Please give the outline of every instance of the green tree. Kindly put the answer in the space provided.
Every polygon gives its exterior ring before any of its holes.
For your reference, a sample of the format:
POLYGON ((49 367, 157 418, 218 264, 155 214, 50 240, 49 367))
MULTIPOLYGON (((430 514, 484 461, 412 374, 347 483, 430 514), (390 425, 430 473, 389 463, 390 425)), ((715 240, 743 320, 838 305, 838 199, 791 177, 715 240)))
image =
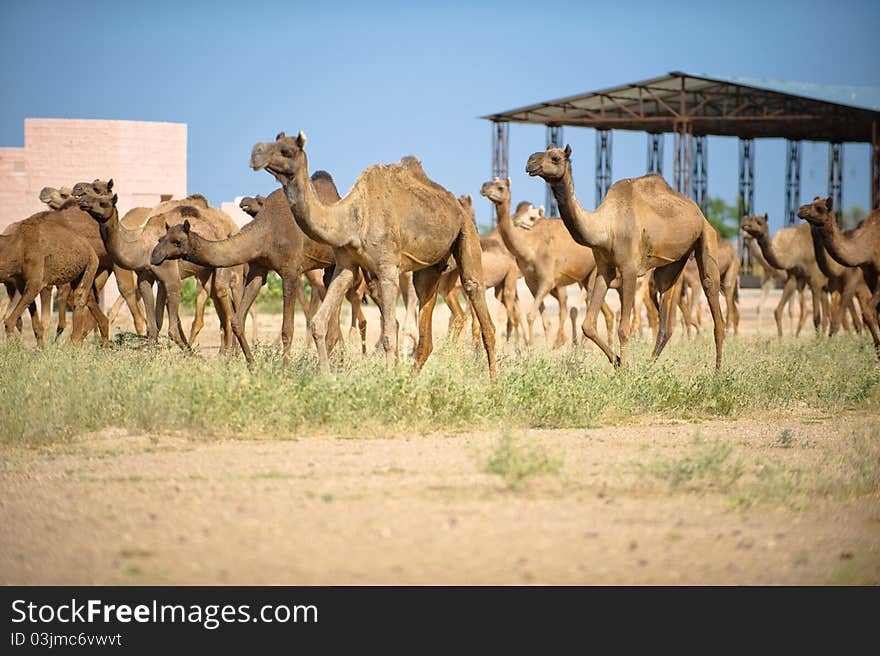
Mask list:
POLYGON ((867 216, 867 211, 862 207, 858 205, 851 205, 845 210, 844 210, 840 218, 840 226, 844 229, 853 228, 867 216))
POLYGON ((710 224, 717 229, 722 239, 729 239, 735 236, 739 229, 739 211, 737 205, 733 204, 728 204, 723 198, 710 196, 707 200, 705 215, 710 224))

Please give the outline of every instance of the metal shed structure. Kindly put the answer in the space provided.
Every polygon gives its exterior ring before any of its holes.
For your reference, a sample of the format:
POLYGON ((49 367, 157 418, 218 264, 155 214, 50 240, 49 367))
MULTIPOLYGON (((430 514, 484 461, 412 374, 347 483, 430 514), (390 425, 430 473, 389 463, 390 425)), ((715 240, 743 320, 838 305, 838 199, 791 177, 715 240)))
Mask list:
MULTIPOLYGON (((839 208, 842 197, 843 142, 866 142, 871 144, 871 209, 880 208, 880 88, 848 87, 709 76, 672 72, 658 78, 545 102, 482 117, 492 122, 493 176, 508 177, 508 144, 510 123, 545 124, 548 143, 563 144, 563 126, 596 128, 596 205, 600 203, 611 183, 612 129, 647 132, 647 172, 662 173, 663 133, 674 133, 673 184, 676 190, 690 195, 704 210, 707 199, 707 135, 739 137, 739 190, 740 216, 750 214, 753 210, 755 138, 781 138, 788 139, 786 169, 786 224, 794 223, 800 200, 800 165, 801 141, 829 141, 829 191, 839 208)), ((557 207, 548 187, 546 205, 554 216, 557 207)))

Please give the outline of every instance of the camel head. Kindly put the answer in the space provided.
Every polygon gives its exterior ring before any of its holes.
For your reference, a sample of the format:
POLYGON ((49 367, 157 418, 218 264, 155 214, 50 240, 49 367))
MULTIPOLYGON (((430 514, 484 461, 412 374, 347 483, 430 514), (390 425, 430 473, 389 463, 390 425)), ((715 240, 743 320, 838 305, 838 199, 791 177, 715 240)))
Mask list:
POLYGON ((544 210, 543 206, 536 207, 527 201, 522 201, 517 205, 512 221, 514 226, 529 230, 533 228, 538 219, 543 218, 544 210))
POLYGON ((159 239, 157 244, 152 251, 150 259, 151 265, 156 266, 161 264, 166 260, 185 259, 189 253, 191 228, 189 219, 184 219, 184 223, 171 226, 165 223, 166 230, 166 234, 159 239))
POLYGON ((290 182, 299 166, 308 169, 304 149, 307 137, 301 130, 296 137, 287 137, 283 131, 277 135, 275 142, 260 142, 253 146, 250 165, 255 170, 265 169, 269 172, 283 185, 290 182))
POLYGON ((480 194, 488 199, 496 205, 510 201, 510 179, 508 178, 503 180, 496 177, 493 181, 484 183, 481 188, 480 194))
POLYGON ((258 195, 255 197, 243 197, 239 204, 240 208, 246 213, 252 217, 256 216, 262 208, 265 203, 265 197, 258 195))
POLYGON ((534 153, 528 158, 525 171, 531 176, 540 176, 548 182, 561 179, 564 177, 570 166, 571 147, 568 145, 563 149, 556 147, 551 143, 545 152, 538 152, 534 153))
POLYGON ((63 209, 61 208, 75 204, 73 197, 72 189, 65 187, 58 188, 44 187, 41 191, 39 196, 40 200, 48 205, 50 209, 55 210, 63 209))
POLYGON ((807 221, 811 224, 818 226, 829 225, 835 222, 833 210, 833 198, 830 196, 824 199, 817 197, 810 203, 804 205, 799 208, 797 213, 798 217, 807 221))
POLYGON ((113 180, 111 179, 106 182, 99 180, 89 183, 77 183, 73 189, 73 196, 81 209, 89 214, 100 223, 104 223, 109 220, 112 215, 119 197, 113 192, 113 180))
POLYGON ((747 235, 756 238, 769 237, 768 218, 768 214, 763 215, 756 215, 743 217, 741 225, 743 232, 747 235))

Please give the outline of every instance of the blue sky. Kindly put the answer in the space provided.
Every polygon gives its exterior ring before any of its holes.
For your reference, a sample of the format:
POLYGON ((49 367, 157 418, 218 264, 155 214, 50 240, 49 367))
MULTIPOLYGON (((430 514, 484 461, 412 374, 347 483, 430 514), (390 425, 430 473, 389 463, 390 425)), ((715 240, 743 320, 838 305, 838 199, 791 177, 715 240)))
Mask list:
MULTIPOLYGON (((419 156, 430 176, 456 194, 477 193, 491 172, 490 125, 477 117, 539 101, 649 78, 672 70, 823 83, 880 86, 875 33, 880 23, 880 1, 788 2, 551 2, 418 3, 414 2, 149 2, 48 2, 3 3, 0 15, 0 84, 0 146, 22 145, 25 117, 61 117, 171 121, 188 123, 188 191, 205 193, 213 203, 272 190, 276 183, 266 172, 253 173, 247 166, 251 146, 280 132, 306 131, 311 168, 329 169, 344 194, 364 167, 410 154, 419 156)), ((780 225, 784 202, 784 141, 758 141, 756 168, 756 210, 770 212, 773 227, 780 225)), ((543 203, 543 185, 523 172, 527 155, 544 147, 544 127, 512 125, 510 163, 514 199, 543 203)), ((709 193, 733 201, 737 191, 737 144, 735 139, 709 138, 709 193)), ((566 128, 565 139, 573 146, 576 189, 584 206, 593 206, 594 131, 566 128)), ((845 146, 844 204, 869 205, 869 147, 852 144, 845 146)), ((614 134, 613 175, 616 179, 645 173, 645 135, 619 131, 614 134)), ((827 145, 807 143, 803 149, 802 199, 827 192, 827 145)), ((665 173, 671 177, 672 136, 667 135, 665 173)), ((477 203, 479 221, 489 219, 488 201, 477 203)))

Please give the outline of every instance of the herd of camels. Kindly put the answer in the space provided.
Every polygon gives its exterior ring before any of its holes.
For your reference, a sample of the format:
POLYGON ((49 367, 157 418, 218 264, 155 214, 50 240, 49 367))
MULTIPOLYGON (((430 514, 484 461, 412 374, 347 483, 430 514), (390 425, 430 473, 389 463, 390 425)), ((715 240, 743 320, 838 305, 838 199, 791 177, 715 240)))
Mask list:
MULTIPOLYGON (((596 210, 585 209, 575 198, 570 148, 549 147, 528 157, 526 173, 545 179, 557 201, 560 217, 543 217, 543 210, 523 201, 512 210, 510 180, 485 182, 480 192, 496 206, 497 226, 486 238, 478 235, 471 196, 457 197, 429 178, 416 158, 366 168, 344 198, 326 171, 309 172, 305 134, 289 137, 282 132, 274 140, 254 145, 249 166, 270 173, 282 186, 267 197, 243 198, 241 206, 253 219, 241 228, 199 194, 120 214, 112 178, 41 191, 40 199, 50 208, 9 226, 0 237, 0 282, 5 283, 8 309, 3 322, 8 337, 20 329, 27 308, 38 345, 43 345, 53 288, 57 290, 58 332, 65 330, 67 310, 73 308, 72 344, 96 328, 106 346, 113 314, 126 303, 138 333, 157 341, 167 307, 169 337, 186 350, 200 331, 205 300, 212 298, 221 329, 221 352, 230 352, 236 340, 249 364, 254 358, 244 326, 270 270, 281 276, 283 293, 282 348, 284 363, 289 363, 296 301, 302 304, 322 372, 330 369, 329 353, 341 337, 339 318, 343 298, 351 304, 351 334, 366 352, 366 321, 361 306, 367 295, 381 311, 381 345, 390 364, 398 361, 397 297, 402 293, 409 319, 418 327, 413 365, 420 370, 432 350, 432 316, 439 293, 451 310, 452 337, 457 337, 471 313, 475 338, 485 349, 490 377, 495 375, 495 331, 484 293, 491 288, 504 307, 508 338, 534 342, 534 321, 540 316, 548 343, 563 345, 568 317, 567 287, 578 284, 587 312, 580 331, 617 367, 625 366, 627 346, 644 308, 655 332, 654 358, 662 353, 680 310, 687 331, 696 321, 698 293, 705 293, 714 326, 715 366, 720 369, 725 329, 738 330, 737 305, 740 261, 732 245, 717 234, 694 201, 670 188, 662 177, 652 174, 616 182, 596 210), (199 292, 196 315, 187 339, 180 320, 182 280, 194 276, 199 292), (121 293, 109 319, 97 299, 112 272, 121 293), (551 341, 544 299, 551 294, 560 307, 557 334, 551 341), (613 338, 615 319, 604 298, 611 287, 620 295, 616 352, 613 338), (520 308, 516 285, 522 277, 533 298, 528 309, 520 308), (308 302, 301 286, 305 275, 313 292, 308 302), (608 334, 598 332, 598 314, 603 313, 608 334), (467 297, 467 312, 458 302, 460 290, 467 297)), ((855 229, 840 231, 831 198, 817 198, 797 211, 804 223, 769 234, 767 215, 743 217, 742 229, 751 254, 764 270, 763 289, 782 281, 783 293, 775 312, 778 335, 782 335, 782 314, 797 290, 801 296, 798 333, 806 317, 805 291, 811 291, 814 328, 820 334, 835 335, 841 328, 868 329, 880 358, 880 211, 875 210, 855 229)), ((577 309, 572 307, 571 318, 575 340, 577 309)))

